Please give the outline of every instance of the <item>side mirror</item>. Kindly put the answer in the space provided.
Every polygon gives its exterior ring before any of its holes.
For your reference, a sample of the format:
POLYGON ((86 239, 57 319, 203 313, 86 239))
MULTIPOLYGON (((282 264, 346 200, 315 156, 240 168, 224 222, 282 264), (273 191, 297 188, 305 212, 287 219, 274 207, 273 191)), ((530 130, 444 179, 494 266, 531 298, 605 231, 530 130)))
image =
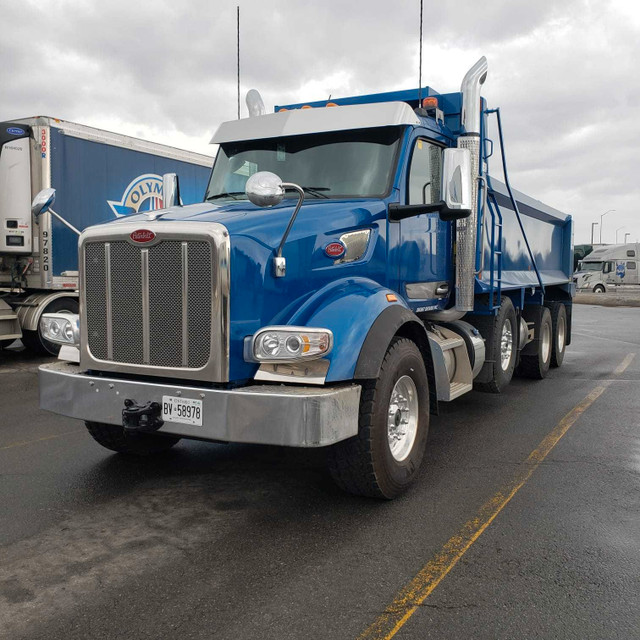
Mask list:
POLYGON ((389 204, 389 220, 393 222, 423 214, 437 212, 443 221, 449 221, 465 218, 471 215, 472 209, 472 201, 471 151, 467 149, 461 148, 446 148, 443 154, 443 160, 441 194, 443 199, 439 202, 430 204, 418 204, 404 205, 396 203, 389 204))
POLYGON ((471 201, 472 197, 471 154, 470 149, 458 148, 449 148, 444 150, 443 159, 442 188, 443 206, 439 213, 442 220, 454 220, 468 217, 471 213, 473 205, 471 201))
POLYGON ((176 173, 167 173, 163 175, 163 207, 166 209, 180 204, 180 193, 178 177, 176 173))
POLYGON ((283 200, 285 193, 285 189, 283 184, 281 178, 272 172, 262 171, 254 174, 246 181, 245 191, 248 198, 254 205, 261 207, 270 207, 278 204, 283 200))
POLYGON ((54 203, 56 194, 56 190, 52 188, 48 188, 40 191, 34 198, 32 202, 31 209, 32 214, 37 221, 39 216, 47 211, 54 203))

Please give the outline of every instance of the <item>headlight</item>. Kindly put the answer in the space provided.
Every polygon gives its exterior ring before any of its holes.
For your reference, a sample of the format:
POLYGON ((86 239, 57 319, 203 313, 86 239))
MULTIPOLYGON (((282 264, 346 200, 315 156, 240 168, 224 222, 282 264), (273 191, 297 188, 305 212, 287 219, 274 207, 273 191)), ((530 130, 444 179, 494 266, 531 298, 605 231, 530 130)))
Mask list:
POLYGON ((247 347, 245 351, 245 359, 256 362, 272 363, 319 359, 325 356, 331 351, 333 343, 333 333, 327 329, 287 326, 274 326, 261 329, 251 338, 247 339, 247 347))
POLYGON ((40 322, 40 330, 43 337, 52 342, 59 344, 79 345, 79 318, 78 314, 61 313, 50 313, 42 315, 40 322))

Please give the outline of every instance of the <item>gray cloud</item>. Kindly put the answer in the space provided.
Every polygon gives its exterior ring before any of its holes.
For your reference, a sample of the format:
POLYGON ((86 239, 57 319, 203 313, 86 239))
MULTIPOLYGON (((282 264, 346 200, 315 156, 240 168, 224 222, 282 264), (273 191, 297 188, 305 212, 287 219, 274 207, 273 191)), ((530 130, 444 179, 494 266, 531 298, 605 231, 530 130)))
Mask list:
MULTIPOLYGON (((624 225, 634 239, 640 236, 640 221, 634 207, 640 195, 635 173, 640 164, 640 127, 636 117, 640 86, 634 66, 640 58, 639 15, 626 12, 624 3, 583 0, 526 2, 463 0, 425 5, 423 81, 443 92, 457 90, 465 70, 483 53, 489 58, 490 72, 484 93, 491 106, 501 106, 512 182, 518 188, 576 217, 576 242, 587 240, 591 224, 605 209, 618 209, 606 218, 605 239, 613 241, 613 229, 624 225)), ((137 2, 84 0, 47 2, 3 2, 2 14, 5 27, 0 44, 0 83, 3 95, 0 119, 45 114, 206 151, 210 134, 220 121, 236 117, 236 2, 137 2)), ((267 3, 241 0, 242 89, 259 88, 267 105, 410 87, 417 84, 418 3, 375 0, 309 2, 286 0, 267 3)))

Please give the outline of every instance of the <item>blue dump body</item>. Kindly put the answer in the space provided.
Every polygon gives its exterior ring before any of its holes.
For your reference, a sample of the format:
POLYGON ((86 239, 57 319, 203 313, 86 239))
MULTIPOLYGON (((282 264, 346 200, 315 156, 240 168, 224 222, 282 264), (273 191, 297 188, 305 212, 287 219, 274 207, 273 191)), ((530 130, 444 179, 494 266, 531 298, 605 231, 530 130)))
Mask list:
MULTIPOLYGON (((89 226, 108 222, 133 213, 162 207, 162 173, 177 172, 181 182, 181 196, 184 203, 189 204, 201 201, 210 171, 210 167, 89 140, 64 134, 61 129, 50 127, 51 186, 56 189, 56 199, 54 209, 72 224, 81 230, 89 226)), ((52 269, 54 277, 68 271, 77 271, 77 236, 55 218, 52 223, 52 269)))

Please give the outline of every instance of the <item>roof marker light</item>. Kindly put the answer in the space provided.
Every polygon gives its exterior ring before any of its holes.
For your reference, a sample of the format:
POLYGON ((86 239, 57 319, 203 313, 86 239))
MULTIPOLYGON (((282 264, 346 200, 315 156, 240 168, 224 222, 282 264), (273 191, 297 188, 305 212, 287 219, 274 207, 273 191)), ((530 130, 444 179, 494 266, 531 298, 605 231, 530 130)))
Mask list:
POLYGON ((335 107, 340 106, 336 103, 332 102, 329 102, 324 106, 329 107, 335 107))
POLYGON ((428 97, 423 99, 422 103, 422 107, 426 109, 431 109, 438 108, 438 101, 436 97, 428 97))
POLYGON ((314 108, 309 105, 305 105, 300 108, 302 109, 311 109, 314 108))

